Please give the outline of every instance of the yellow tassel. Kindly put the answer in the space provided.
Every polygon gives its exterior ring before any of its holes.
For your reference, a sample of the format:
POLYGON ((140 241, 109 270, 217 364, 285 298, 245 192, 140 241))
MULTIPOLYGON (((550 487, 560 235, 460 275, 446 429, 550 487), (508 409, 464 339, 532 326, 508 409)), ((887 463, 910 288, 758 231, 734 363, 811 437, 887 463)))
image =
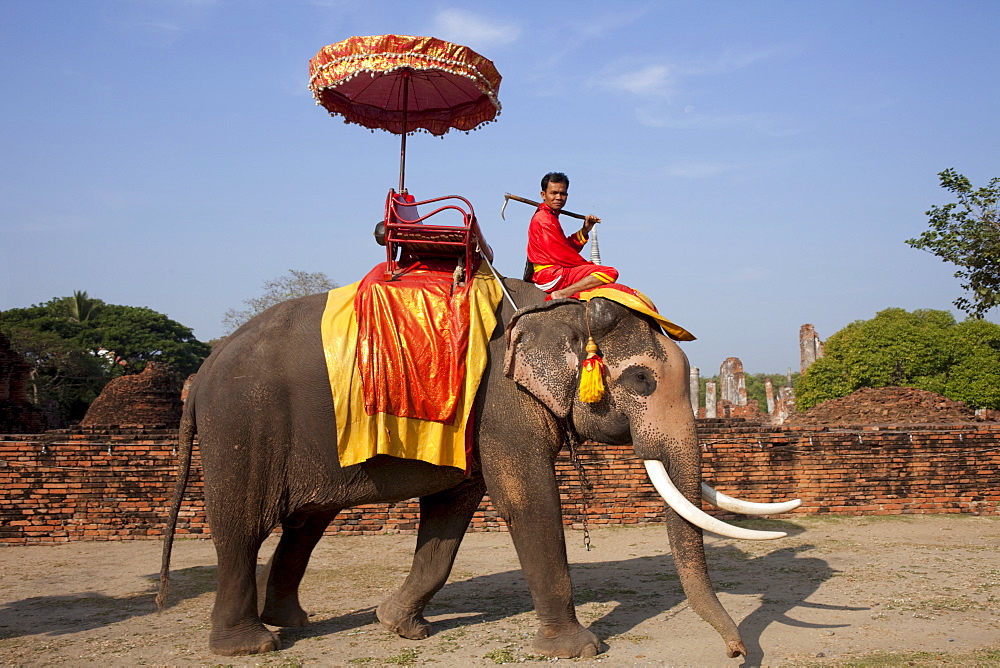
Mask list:
POLYGON ((604 394, 604 384, 603 379, 604 365, 603 360, 597 353, 598 349, 592 337, 589 338, 586 348, 588 356, 582 363, 582 367, 579 393, 580 401, 587 403, 594 403, 600 400, 604 394))

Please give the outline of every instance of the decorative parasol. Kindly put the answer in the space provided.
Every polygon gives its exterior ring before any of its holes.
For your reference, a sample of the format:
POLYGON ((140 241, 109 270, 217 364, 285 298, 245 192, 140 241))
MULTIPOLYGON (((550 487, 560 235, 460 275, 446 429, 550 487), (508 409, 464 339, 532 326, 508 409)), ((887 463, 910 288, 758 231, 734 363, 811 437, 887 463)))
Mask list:
POLYGON ((407 133, 423 130, 435 135, 442 135, 452 129, 470 131, 495 119, 501 108, 497 95, 501 79, 492 62, 469 48, 434 38, 397 35, 357 36, 322 48, 310 62, 310 87, 318 104, 327 109, 331 115, 341 115, 348 122, 401 135, 400 172, 399 190, 404 191, 406 139, 407 133))

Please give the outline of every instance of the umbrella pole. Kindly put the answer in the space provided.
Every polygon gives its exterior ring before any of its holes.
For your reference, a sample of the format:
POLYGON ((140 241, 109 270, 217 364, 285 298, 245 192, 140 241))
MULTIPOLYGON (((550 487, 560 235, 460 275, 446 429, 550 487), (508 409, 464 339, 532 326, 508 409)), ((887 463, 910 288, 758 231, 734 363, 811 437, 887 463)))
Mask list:
POLYGON ((401 140, 400 165, 400 172, 398 192, 404 192, 405 174, 405 160, 407 132, 408 96, 408 90, 410 74, 409 70, 403 70, 403 130, 401 140))

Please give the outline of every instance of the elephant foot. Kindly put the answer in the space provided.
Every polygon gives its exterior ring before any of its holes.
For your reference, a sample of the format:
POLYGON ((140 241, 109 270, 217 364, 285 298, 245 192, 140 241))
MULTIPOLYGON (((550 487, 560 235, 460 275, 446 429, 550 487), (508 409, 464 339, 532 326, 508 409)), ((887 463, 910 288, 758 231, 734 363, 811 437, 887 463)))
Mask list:
POLYGON ((234 656, 263 653, 279 650, 281 646, 281 642, 277 635, 258 623, 252 630, 240 629, 231 629, 224 631, 212 630, 209 641, 209 648, 212 653, 224 656, 234 656))
POLYGON ((544 656, 560 658, 590 658, 596 656, 601 650, 600 640, 590 631, 577 623, 574 628, 563 630, 542 627, 538 632, 533 643, 533 649, 544 656))
POLYGON ((431 625, 419 612, 407 610, 396 604, 389 598, 377 607, 376 614, 377 618, 383 626, 404 638, 412 640, 421 640, 427 638, 431 633, 431 625))
POLYGON ((260 615, 261 621, 268 625, 282 627, 300 627, 309 625, 308 613, 306 613, 296 601, 292 601, 282 604, 273 604, 267 600, 260 615))

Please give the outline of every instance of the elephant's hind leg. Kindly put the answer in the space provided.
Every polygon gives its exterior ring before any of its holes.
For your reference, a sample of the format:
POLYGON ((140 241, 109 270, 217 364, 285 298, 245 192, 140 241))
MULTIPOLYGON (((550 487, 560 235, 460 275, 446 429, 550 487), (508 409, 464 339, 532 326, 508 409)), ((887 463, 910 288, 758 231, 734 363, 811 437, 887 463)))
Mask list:
POLYGON ((336 513, 308 517, 300 524, 293 522, 284 522, 281 539, 265 570, 258 578, 258 592, 263 595, 260 602, 261 620, 267 624, 284 627, 304 626, 308 624, 308 615, 302 608, 299 601, 298 590, 313 549, 336 513))
POLYGON ((433 595, 443 587, 450 573, 456 554, 466 530, 485 493, 485 487, 481 478, 477 476, 454 488, 420 498, 420 520, 417 545, 411 570, 402 586, 379 606, 376 614, 382 625, 408 639, 423 639, 430 635, 431 627, 423 615, 424 608, 433 595))
POLYGON ((218 582, 216 598, 212 613, 212 629, 209 640, 209 648, 213 653, 226 656, 233 656, 269 652, 281 649, 281 642, 277 635, 266 628, 258 615, 255 575, 257 556, 263 536, 248 544, 215 536, 215 542, 218 560, 218 582))

